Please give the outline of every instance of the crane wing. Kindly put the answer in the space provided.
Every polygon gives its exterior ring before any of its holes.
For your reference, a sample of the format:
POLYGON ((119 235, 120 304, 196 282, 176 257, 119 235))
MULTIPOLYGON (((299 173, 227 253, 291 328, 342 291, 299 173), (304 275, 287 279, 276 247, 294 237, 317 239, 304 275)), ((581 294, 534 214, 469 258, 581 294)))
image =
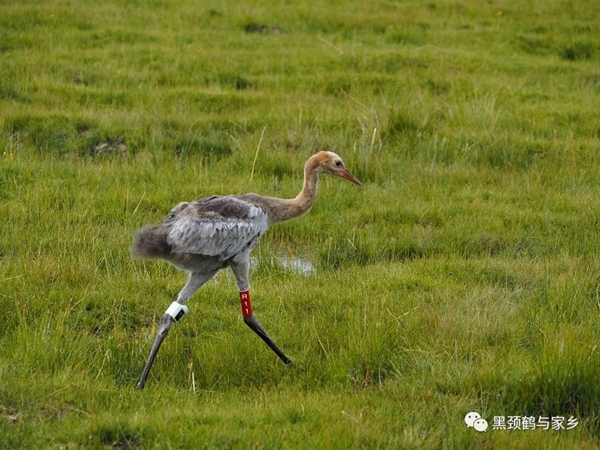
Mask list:
POLYGON ((166 219, 170 222, 170 229, 167 235, 167 241, 173 253, 185 253, 217 257, 223 261, 231 258, 245 250, 250 251, 256 244, 268 227, 267 215, 262 209, 250 203, 231 197, 211 197, 177 205, 166 219))

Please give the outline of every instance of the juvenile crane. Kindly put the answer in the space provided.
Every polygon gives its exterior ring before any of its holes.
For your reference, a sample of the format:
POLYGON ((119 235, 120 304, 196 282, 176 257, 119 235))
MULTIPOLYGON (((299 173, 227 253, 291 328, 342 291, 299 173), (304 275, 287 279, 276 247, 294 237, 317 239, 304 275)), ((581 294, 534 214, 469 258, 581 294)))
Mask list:
POLYGON ((238 289, 244 321, 277 355, 287 365, 292 365, 291 361, 270 338, 253 315, 249 290, 249 254, 270 225, 302 216, 310 210, 316 197, 319 175, 324 172, 340 177, 360 186, 361 182, 346 168, 341 158, 333 152, 322 151, 309 158, 304 167, 304 180, 301 192, 293 199, 281 199, 254 194, 208 197, 189 202, 183 202, 174 207, 161 224, 144 227, 138 232, 131 248, 132 257, 166 260, 177 268, 188 272, 187 282, 176 299, 162 316, 156 336, 137 388, 143 389, 151 367, 161 345, 173 323, 178 321, 189 311, 185 304, 200 287, 209 280, 221 269, 228 267, 233 271, 238 289))

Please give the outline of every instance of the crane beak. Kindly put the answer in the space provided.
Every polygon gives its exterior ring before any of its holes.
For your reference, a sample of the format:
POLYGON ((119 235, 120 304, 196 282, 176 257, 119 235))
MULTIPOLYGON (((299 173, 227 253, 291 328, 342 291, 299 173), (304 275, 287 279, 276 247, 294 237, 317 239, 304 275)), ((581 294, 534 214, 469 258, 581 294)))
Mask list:
POLYGON ((343 178, 359 186, 362 186, 362 183, 351 173, 346 169, 344 168, 340 175, 343 178))

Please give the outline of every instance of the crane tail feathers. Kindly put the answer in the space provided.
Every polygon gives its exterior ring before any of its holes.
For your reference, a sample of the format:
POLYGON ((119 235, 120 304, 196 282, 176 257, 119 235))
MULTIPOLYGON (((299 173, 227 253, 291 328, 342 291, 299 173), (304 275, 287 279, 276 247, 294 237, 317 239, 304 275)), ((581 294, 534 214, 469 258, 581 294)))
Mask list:
POLYGON ((151 225, 141 229, 136 235, 130 250, 132 257, 145 259, 164 258, 170 253, 171 247, 166 240, 166 237, 160 225, 151 225))

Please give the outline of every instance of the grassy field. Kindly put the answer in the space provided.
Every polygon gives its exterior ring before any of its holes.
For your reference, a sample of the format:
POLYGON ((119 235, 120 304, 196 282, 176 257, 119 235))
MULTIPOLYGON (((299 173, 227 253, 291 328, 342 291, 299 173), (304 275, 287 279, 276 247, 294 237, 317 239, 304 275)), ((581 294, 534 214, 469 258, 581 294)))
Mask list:
POLYGON ((600 7, 596 1, 331 1, 105 1, 5 1, 0 6, 0 449, 149 448, 426 448, 599 449, 600 445, 600 7), (134 391, 162 314, 184 284, 185 275, 164 263, 131 260, 128 249, 135 231, 144 224, 158 222, 178 202, 214 194, 253 192, 291 198, 300 190, 304 160, 322 148, 337 151, 364 187, 323 176, 316 205, 308 216, 271 228, 254 253, 252 280, 254 311, 269 333, 296 364, 289 370, 243 323, 233 276, 223 273, 201 289, 189 303, 190 312, 166 338, 144 391, 134 391), (534 418, 538 429, 493 429, 494 417, 534 418), (315 272, 299 273, 281 265, 280 258, 299 258, 312 262, 315 272), (464 416, 474 410, 490 423, 486 433, 467 427, 464 416), (540 429, 543 418, 565 417, 564 430, 540 429))

